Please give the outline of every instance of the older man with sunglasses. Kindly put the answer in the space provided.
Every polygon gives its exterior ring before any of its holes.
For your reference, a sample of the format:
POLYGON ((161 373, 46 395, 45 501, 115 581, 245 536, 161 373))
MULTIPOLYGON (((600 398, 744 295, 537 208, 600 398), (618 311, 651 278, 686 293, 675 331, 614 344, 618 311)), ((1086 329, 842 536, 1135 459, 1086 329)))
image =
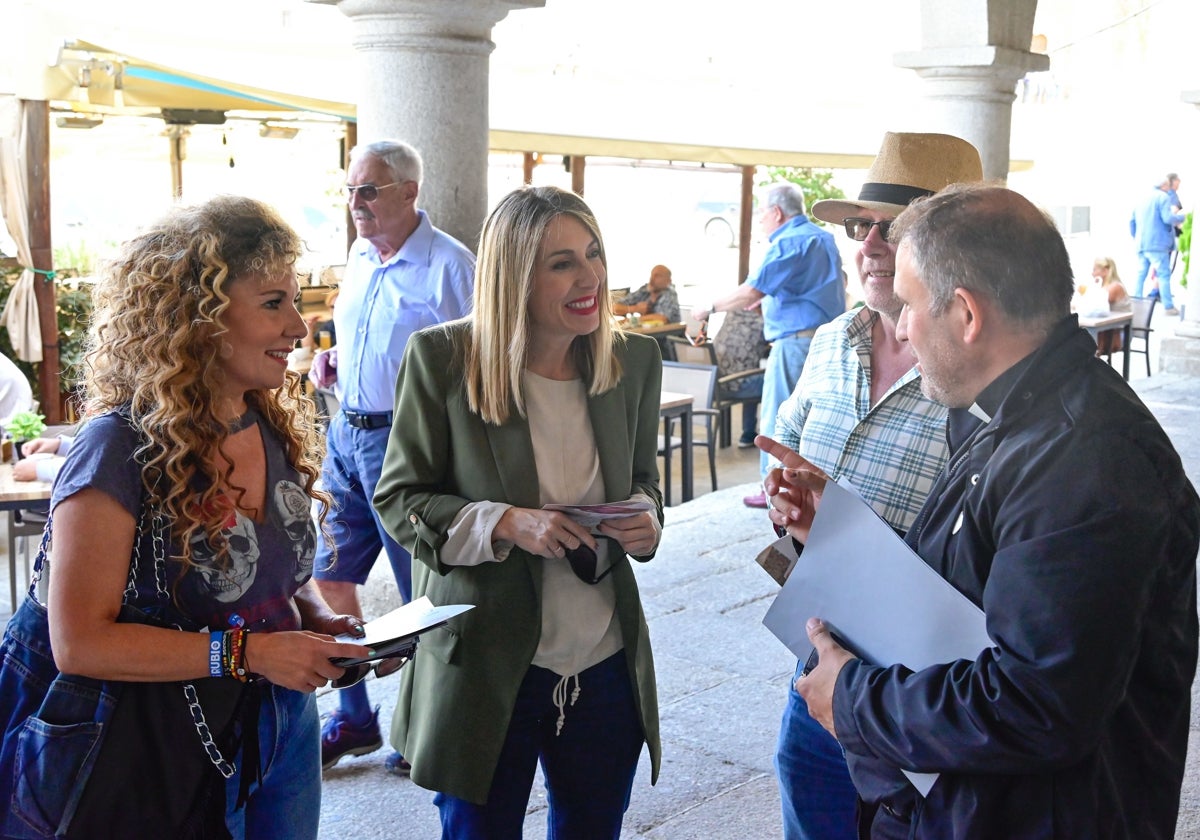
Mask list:
MULTIPOLYGON (((386 550, 403 602, 411 599, 411 556, 383 528, 371 504, 391 427, 395 380, 409 336, 424 327, 464 317, 471 310, 475 258, 464 245, 433 226, 425 212, 416 207, 422 179, 422 162, 418 151, 399 141, 378 141, 351 151, 347 188, 349 208, 359 237, 350 248, 334 318, 338 347, 317 354, 309 376, 318 387, 334 387, 341 409, 330 421, 322 481, 335 500, 327 519, 337 551, 321 535, 314 575, 325 598, 339 612, 361 616, 358 592, 380 552, 386 550)), ((360 683, 339 692, 340 707, 325 720, 322 729, 322 764, 326 770, 347 755, 366 755, 382 746, 377 707, 372 708, 365 684, 360 683)), ((386 759, 387 770, 405 776, 409 764, 397 752, 386 759)))
MULTIPOLYGON (((893 290, 896 248, 887 240, 891 221, 915 198, 932 194, 950 183, 980 181, 983 172, 977 150, 967 142, 949 135, 887 133, 857 201, 819 201, 812 208, 813 216, 844 227, 848 236, 861 244, 855 259, 866 305, 843 314, 815 333, 802 376, 793 394, 780 408, 775 428, 775 439, 835 478, 848 477, 883 519, 901 534, 908 530, 946 460, 946 408, 921 393, 920 375, 908 343, 897 340, 896 325, 902 307, 893 290)), ((858 836, 855 826, 857 798, 839 743, 810 715, 803 699, 791 685, 776 754, 786 840, 852 840, 858 836)))

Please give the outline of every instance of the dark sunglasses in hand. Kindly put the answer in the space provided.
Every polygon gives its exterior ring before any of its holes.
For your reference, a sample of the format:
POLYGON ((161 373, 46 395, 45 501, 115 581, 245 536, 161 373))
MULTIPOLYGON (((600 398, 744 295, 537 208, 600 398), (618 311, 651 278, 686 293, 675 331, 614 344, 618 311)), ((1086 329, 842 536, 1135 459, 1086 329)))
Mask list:
POLYGON ((362 681, 373 670, 377 678, 382 678, 394 673, 411 660, 415 654, 416 648, 416 640, 402 650, 397 651, 396 655, 373 661, 357 663, 346 667, 343 675, 331 681, 331 687, 338 689, 348 688, 362 681))
POLYGON ((868 237, 873 226, 878 226, 882 239, 887 240, 893 220, 874 221, 870 219, 857 217, 843 219, 846 232, 850 238, 856 241, 865 241, 868 237))
POLYGON ((584 583, 592 585, 596 584, 611 572, 613 568, 611 564, 604 572, 597 575, 598 558, 596 552, 585 544, 581 543, 578 547, 571 549, 565 549, 565 556, 571 567, 574 574, 584 583))

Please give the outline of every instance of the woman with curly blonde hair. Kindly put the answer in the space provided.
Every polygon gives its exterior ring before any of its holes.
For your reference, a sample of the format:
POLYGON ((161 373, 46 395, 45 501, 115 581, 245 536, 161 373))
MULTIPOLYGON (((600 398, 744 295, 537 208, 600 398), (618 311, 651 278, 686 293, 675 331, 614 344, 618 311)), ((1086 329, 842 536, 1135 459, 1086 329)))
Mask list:
POLYGON ((302 249, 298 237, 270 207, 248 198, 219 197, 192 208, 177 209, 127 243, 96 285, 88 358, 86 418, 58 477, 52 499, 53 566, 47 596, 54 661, 61 671, 106 680, 155 682, 260 675, 267 685, 251 695, 257 711, 258 762, 245 748, 225 789, 225 822, 235 838, 316 838, 320 803, 319 730, 313 691, 344 672, 330 658, 366 655, 366 647, 332 641, 332 634, 360 634, 361 618, 333 614, 310 580, 317 537, 310 503, 326 498, 315 486, 321 452, 312 408, 301 396, 299 379, 286 366, 288 353, 307 328, 295 305, 299 292, 293 264, 302 249), (116 621, 124 599, 187 632, 116 621), (149 570, 164 532, 140 525, 147 510, 167 522, 165 581, 149 570), (218 661, 209 656, 214 643, 223 651, 218 661))

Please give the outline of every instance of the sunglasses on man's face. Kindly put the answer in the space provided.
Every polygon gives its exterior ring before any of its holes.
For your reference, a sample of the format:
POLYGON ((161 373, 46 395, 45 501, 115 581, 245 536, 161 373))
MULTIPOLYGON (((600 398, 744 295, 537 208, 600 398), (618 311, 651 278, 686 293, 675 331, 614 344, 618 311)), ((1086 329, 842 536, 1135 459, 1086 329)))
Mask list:
POLYGON ((345 188, 348 200, 352 200, 356 191, 362 200, 368 203, 374 202, 378 197, 379 191, 399 184, 403 182, 395 182, 378 186, 370 183, 356 186, 346 184, 345 188))
POLYGON ((857 217, 843 219, 846 232, 850 238, 856 241, 865 241, 868 237, 872 227, 878 226, 881 236, 886 242, 893 220, 874 221, 870 219, 857 217))
POLYGON ((597 575, 598 558, 596 552, 585 544, 581 543, 578 547, 571 549, 565 549, 565 556, 570 565, 573 572, 580 580, 587 584, 592 585, 596 584, 611 572, 613 568, 611 564, 604 572, 597 575))

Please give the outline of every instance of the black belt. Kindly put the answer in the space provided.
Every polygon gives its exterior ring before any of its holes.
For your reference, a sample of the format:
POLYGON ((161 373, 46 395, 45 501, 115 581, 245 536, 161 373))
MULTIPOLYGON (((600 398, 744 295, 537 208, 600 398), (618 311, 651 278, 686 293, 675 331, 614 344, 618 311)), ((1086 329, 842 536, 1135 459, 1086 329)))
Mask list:
POLYGON ((357 428, 368 430, 386 427, 392 425, 393 412, 372 413, 355 411, 343 409, 343 413, 346 417, 348 423, 357 428))

